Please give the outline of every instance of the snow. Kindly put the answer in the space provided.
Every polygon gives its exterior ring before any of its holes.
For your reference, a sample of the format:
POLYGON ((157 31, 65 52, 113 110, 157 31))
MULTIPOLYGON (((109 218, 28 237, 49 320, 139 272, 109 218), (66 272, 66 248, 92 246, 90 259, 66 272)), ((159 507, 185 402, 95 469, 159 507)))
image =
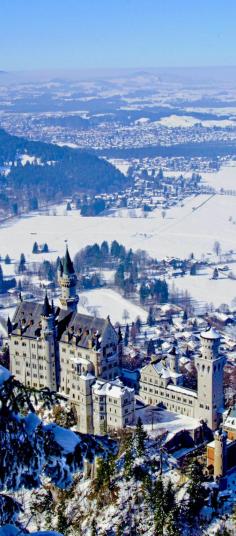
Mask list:
POLYGON ((168 441, 177 433, 182 430, 194 430, 200 426, 200 422, 196 419, 172 412, 165 410, 157 410, 157 408, 152 406, 147 406, 144 408, 136 408, 136 418, 141 417, 145 430, 147 430, 150 435, 157 433, 155 432, 163 433, 163 431, 167 431, 168 433, 167 439, 168 441))
POLYGON ((197 124, 201 124, 203 127, 208 128, 220 127, 221 128, 235 127, 236 124, 234 120, 227 119, 227 120, 220 119, 208 120, 201 120, 193 116, 179 116, 174 114, 169 116, 161 118, 160 120, 155 122, 156 124, 160 124, 163 126, 171 128, 190 128, 197 124))
POLYGON ((20 156, 22 166, 24 166, 28 163, 30 164, 37 163, 39 166, 40 162, 40 158, 36 158, 35 156, 31 156, 27 154, 24 154, 20 156))
POLYGON ((210 329, 206 331, 201 333, 201 337, 202 337, 206 339, 214 340, 216 339, 220 339, 220 335, 215 329, 211 327, 210 329))
POLYGON ((115 239, 129 248, 146 250, 152 257, 162 258, 169 256, 187 257, 192 251, 197 257, 212 251, 214 242, 218 240, 221 244, 222 250, 235 249, 236 227, 229 218, 235 215, 235 197, 216 195, 209 200, 209 196, 202 195, 196 197, 192 197, 185 201, 184 207, 176 206, 169 209, 164 220, 159 209, 152 212, 150 217, 145 218, 97 217, 82 218, 78 211, 72 211, 65 215, 65 205, 57 207, 58 216, 39 214, 15 219, 2 225, 0 229, 0 244, 1 256, 8 254, 18 260, 23 249, 28 261, 56 260, 58 255, 64 255, 65 241, 67 239, 72 256, 83 247, 94 242, 100 243, 104 240, 110 242, 115 239), (47 242, 52 251, 47 254, 32 255, 32 247, 35 240, 39 243, 47 242))
POLYGON ((206 183, 219 191, 222 187, 226 190, 232 190, 230 189, 236 190, 236 166, 235 162, 230 162, 230 165, 226 165, 221 167, 219 171, 216 172, 202 173, 201 174, 206 183))
POLYGON ((44 426, 44 429, 52 432, 54 436, 56 442, 62 447, 64 452, 66 453, 70 453, 74 451, 75 447, 80 443, 80 439, 75 433, 68 429, 65 429, 53 423, 44 426))
MULTIPOLYGON (((174 284, 175 289, 183 292, 187 291, 193 299, 198 301, 201 304, 212 303, 215 307, 219 307, 223 303, 230 305, 236 296, 236 280, 225 278, 220 278, 215 280, 210 278, 208 270, 206 273, 200 274, 195 276, 187 275, 183 277, 175 279, 174 284)), ((212 274, 213 269, 211 269, 212 274)))
POLYGON ((2 386, 4 382, 8 380, 11 376, 11 375, 10 371, 5 368, 4 367, 0 365, 0 387, 2 386))
POLYGON ((122 159, 109 159, 108 161, 115 167, 125 175, 127 176, 129 167, 130 167, 130 162, 126 161, 122 159))
POLYGON ((135 321, 139 315, 141 321, 146 321, 148 312, 141 307, 132 303, 113 290, 104 288, 100 289, 95 289, 80 293, 80 301, 78 309, 80 313, 80 304, 86 309, 86 313, 93 314, 95 313, 98 317, 105 318, 109 315, 112 323, 118 322, 123 324, 129 322, 135 321), (128 312, 125 319, 124 317, 124 311, 128 312))

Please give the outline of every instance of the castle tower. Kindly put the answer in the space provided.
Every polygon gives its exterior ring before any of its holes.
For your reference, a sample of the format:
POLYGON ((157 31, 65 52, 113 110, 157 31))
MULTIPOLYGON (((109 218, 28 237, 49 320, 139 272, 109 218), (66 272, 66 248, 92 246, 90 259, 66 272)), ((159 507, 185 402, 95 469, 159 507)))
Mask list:
POLYGON ((214 454, 214 478, 220 478, 224 476, 226 472, 227 468, 227 433, 223 431, 219 430, 217 430, 214 434, 215 445, 214 454))
POLYGON ((44 355, 46 360, 45 367, 46 365, 45 376, 45 384, 51 391, 56 391, 58 386, 56 365, 57 363, 57 347, 56 338, 55 317, 53 307, 49 303, 48 297, 46 293, 45 297, 41 317, 41 324, 42 328, 41 332, 41 336, 44 347, 44 355))
POLYGON ((79 298, 76 293, 76 289, 77 279, 74 269, 74 267, 69 254, 68 247, 66 247, 66 253, 64 259, 60 262, 58 270, 58 278, 61 289, 61 296, 60 300, 61 308, 71 311, 76 311, 79 298))
POLYGON ((201 333, 201 342, 200 355, 196 356, 195 363, 197 369, 198 387, 198 397, 196 401, 195 412, 195 418, 206 420, 208 426, 213 430, 217 429, 220 419, 220 413, 224 406, 223 376, 223 372, 225 360, 224 356, 219 354, 220 336, 218 332, 213 328, 201 333))

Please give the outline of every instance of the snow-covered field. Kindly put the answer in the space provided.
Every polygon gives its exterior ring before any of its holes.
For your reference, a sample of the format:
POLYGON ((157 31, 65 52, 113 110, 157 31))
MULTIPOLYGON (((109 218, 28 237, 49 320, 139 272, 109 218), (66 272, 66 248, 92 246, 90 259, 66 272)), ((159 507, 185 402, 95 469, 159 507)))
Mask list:
MULTIPOLYGON (((210 269, 203 274, 194 276, 188 275, 175 279, 174 284, 175 288, 181 291, 186 291, 190 294, 192 298, 201 303, 206 304, 213 304, 217 308, 222 304, 226 304, 230 306, 236 297, 236 280, 230 279, 224 276, 220 276, 218 280, 211 279, 213 268, 210 274, 210 269)), ((236 272, 236 265, 232 264, 233 268, 235 265, 235 274, 236 272)))
POLYGON ((138 315, 142 321, 146 321, 148 312, 141 307, 133 304, 111 289, 95 289, 93 290, 84 292, 80 294, 80 299, 79 310, 80 312, 80 306, 87 310, 87 313, 100 317, 105 318, 109 315, 113 324, 117 322, 123 324, 137 320, 138 315))
MULTIPOLYGON (((232 162, 227 166, 222 166, 218 172, 201 173, 206 183, 218 190, 222 188, 226 190, 236 190, 236 162, 232 162)), ((235 203, 236 206, 236 200, 235 203)))
POLYGON ((65 240, 68 240, 69 247, 72 255, 88 244, 105 240, 111 241, 115 239, 122 243, 129 248, 145 250, 154 257, 161 258, 168 256, 186 257, 192 252, 197 257, 212 251, 213 244, 216 240, 220 241, 222 250, 226 251, 235 248, 236 238, 236 226, 229 218, 235 219, 236 197, 224 196, 215 196, 208 201, 208 197, 203 195, 187 199, 183 207, 177 206, 168 210, 163 220, 160 210, 155 210, 148 218, 114 217, 93 217, 85 218, 80 216, 79 211, 72 211, 65 214, 65 206, 57 207, 57 216, 42 214, 37 214, 20 218, 1 226, 0 231, 0 251, 3 258, 7 253, 13 258, 19 259, 21 252, 25 253, 27 260, 55 260, 58 255, 63 255, 65 248, 65 240), (50 250, 49 254, 32 255, 32 247, 35 240, 40 244, 47 242, 50 250), (204 205, 200 206, 204 201, 207 201, 204 205))
POLYGON ((156 123, 169 128, 190 128, 195 125, 200 123, 202 126, 207 128, 218 127, 224 128, 234 126, 234 128, 236 124, 234 120, 223 119, 205 120, 200 120, 199 118, 192 116, 188 116, 190 115, 184 116, 173 115, 165 117, 156 122, 156 123))

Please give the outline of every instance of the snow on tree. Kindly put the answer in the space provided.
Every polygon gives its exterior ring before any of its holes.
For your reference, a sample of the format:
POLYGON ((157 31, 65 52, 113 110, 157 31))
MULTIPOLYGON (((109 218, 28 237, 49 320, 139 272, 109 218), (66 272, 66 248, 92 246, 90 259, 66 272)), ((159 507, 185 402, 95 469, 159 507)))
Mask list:
MULTIPOLYGON (((100 457, 107 456, 109 452, 116 452, 116 442, 106 437, 98 437, 77 433, 63 428, 54 423, 45 424, 36 413, 32 400, 40 401, 42 408, 50 408, 58 400, 58 396, 47 389, 38 391, 27 388, 14 378, 8 370, 0 366, 0 481, 0 524, 7 523, 16 523, 20 507, 7 494, 8 492, 17 491, 23 488, 28 489, 40 488, 42 477, 48 477, 51 482, 59 488, 64 489, 72 484, 74 472, 83 470, 84 460, 92 462, 96 456, 100 457), (10 514, 6 519, 6 510, 10 514)), ((8 533, 14 535, 14 531, 8 533)))

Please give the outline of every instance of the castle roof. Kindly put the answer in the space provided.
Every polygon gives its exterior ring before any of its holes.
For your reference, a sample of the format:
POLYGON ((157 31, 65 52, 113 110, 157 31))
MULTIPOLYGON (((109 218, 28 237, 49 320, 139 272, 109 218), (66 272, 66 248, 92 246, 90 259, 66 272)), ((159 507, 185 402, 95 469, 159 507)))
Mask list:
POLYGON ((63 273, 66 275, 72 275, 75 273, 74 270, 73 262, 72 262, 68 249, 68 247, 66 247, 66 253, 63 262, 63 273))
MULTIPOLYGON (((55 311, 55 323, 57 327, 57 337, 59 341, 74 344, 81 347, 100 349, 101 341, 105 328, 111 323, 108 319, 102 319, 58 308, 55 311)), ((20 302, 15 312, 12 322, 12 335, 20 335, 29 338, 37 338, 41 336, 41 317, 48 313, 48 306, 52 310, 48 300, 45 296, 44 304, 31 301, 20 302)))
POLYGON ((42 315, 45 317, 49 317, 52 313, 52 307, 50 306, 47 294, 46 292, 45 297, 42 311, 42 315))

